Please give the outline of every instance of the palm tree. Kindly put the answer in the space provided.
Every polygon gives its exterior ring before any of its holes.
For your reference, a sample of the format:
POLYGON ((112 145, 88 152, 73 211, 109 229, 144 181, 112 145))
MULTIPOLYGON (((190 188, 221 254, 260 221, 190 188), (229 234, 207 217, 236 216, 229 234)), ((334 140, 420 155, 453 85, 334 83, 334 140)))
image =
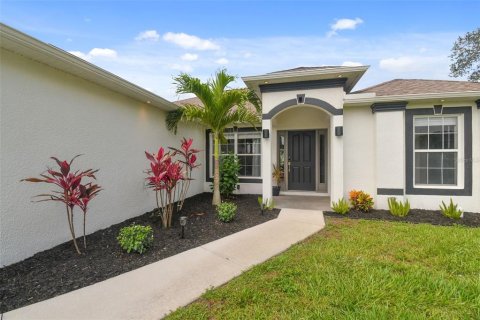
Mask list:
POLYGON ((213 79, 203 82, 199 79, 183 73, 174 78, 177 94, 191 93, 196 95, 203 105, 186 104, 173 111, 169 112, 166 119, 167 129, 176 133, 178 123, 183 122, 198 123, 212 130, 214 145, 214 190, 212 204, 217 205, 221 203, 220 192, 220 174, 219 170, 220 158, 220 152, 219 148, 220 142, 225 140, 224 133, 225 128, 235 124, 248 123, 254 126, 258 125, 261 121, 260 116, 261 109, 259 100, 253 91, 245 89, 228 89, 227 86, 234 81, 236 77, 228 74, 225 69, 221 69, 214 75, 213 79), (247 102, 251 103, 255 106, 256 110, 252 110, 246 107, 247 102))

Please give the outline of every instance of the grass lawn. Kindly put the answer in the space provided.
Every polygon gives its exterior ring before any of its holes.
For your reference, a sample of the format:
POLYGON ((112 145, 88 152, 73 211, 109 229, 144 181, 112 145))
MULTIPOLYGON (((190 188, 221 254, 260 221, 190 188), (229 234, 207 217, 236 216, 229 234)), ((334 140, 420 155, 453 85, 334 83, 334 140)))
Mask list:
POLYGON ((428 319, 480 319, 480 228, 451 227, 375 221, 340 219, 328 219, 326 228, 318 234, 263 264, 257 266, 220 288, 208 291, 196 302, 171 314, 167 319, 428 319))

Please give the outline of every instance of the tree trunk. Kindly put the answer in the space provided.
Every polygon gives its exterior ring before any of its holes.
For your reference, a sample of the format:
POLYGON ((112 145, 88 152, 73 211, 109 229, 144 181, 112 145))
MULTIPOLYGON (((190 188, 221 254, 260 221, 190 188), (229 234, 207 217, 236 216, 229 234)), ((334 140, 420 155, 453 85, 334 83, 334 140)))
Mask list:
POLYGON ((77 244, 76 239, 74 228, 74 221, 73 212, 73 208, 70 208, 67 204, 66 206, 67 210, 67 214, 69 226, 71 234, 73 241, 74 246, 78 254, 81 254, 81 252, 77 244))
POLYGON ((221 203, 220 190, 220 175, 219 142, 219 136, 218 132, 215 132, 214 135, 214 186, 212 204, 213 205, 217 206, 221 203))
POLYGON ((86 211, 84 211, 83 214, 83 235, 84 249, 86 250, 87 247, 86 242, 86 211))

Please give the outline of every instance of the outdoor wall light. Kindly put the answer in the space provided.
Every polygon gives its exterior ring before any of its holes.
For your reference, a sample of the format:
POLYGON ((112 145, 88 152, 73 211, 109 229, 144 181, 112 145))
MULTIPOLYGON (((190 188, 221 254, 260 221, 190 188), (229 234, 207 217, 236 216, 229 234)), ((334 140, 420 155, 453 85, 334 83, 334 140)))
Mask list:
POLYGON ((185 227, 187 223, 187 216, 181 216, 179 222, 180 220, 180 224, 182 228, 181 234, 181 238, 184 239, 184 233, 185 227))
POLYGON ((263 129, 262 131, 263 135, 263 138, 268 139, 269 137, 269 129, 263 129))
POLYGON ((343 126, 338 126, 336 127, 335 128, 335 136, 343 136, 343 126))

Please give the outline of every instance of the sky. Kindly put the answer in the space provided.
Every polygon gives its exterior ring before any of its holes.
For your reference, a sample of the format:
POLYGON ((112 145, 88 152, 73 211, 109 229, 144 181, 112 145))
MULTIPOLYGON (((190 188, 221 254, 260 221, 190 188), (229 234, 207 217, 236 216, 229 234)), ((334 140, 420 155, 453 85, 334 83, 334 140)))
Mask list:
MULTIPOLYGON (((172 78, 183 71, 206 81, 218 68, 227 68, 228 72, 239 77, 255 75, 303 66, 342 65, 371 65, 369 69, 355 89, 359 89, 396 78, 449 79, 450 50, 455 40, 466 33, 480 27, 480 1, 258 1, 89 1, 20 1, 0 0, 0 21, 40 40, 54 45, 170 100, 185 98, 176 94, 172 78)), ((239 78, 231 87, 244 87, 243 81, 239 78)))

